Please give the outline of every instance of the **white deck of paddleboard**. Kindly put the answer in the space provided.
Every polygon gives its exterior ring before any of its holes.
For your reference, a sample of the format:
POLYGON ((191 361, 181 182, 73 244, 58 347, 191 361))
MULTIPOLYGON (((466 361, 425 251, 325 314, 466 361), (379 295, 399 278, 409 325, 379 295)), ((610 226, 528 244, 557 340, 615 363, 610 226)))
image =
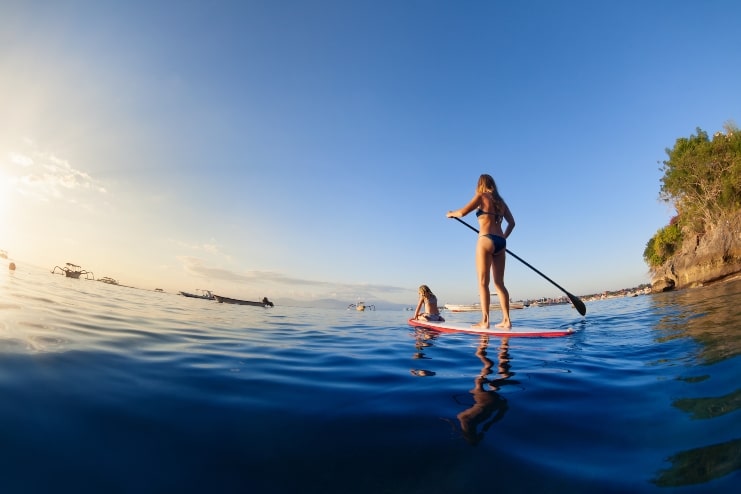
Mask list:
POLYGON ((554 329, 544 328, 539 328, 515 325, 510 329, 505 329, 497 328, 493 326, 487 329, 471 327, 476 321, 465 322, 457 321, 443 322, 415 320, 411 319, 408 321, 411 326, 440 331, 445 332, 465 332, 465 333, 515 337, 548 337, 565 336, 575 332, 574 328, 558 328, 554 329))

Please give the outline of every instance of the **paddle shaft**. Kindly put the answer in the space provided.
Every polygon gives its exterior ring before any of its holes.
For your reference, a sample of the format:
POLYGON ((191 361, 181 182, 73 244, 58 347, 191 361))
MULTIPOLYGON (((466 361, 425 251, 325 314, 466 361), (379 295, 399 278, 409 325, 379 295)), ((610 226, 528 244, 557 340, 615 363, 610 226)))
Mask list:
MULTIPOLYGON (((579 298, 570 293, 554 281, 537 269, 515 254, 508 249, 505 249, 507 253, 511 255, 544 278, 563 292, 564 292, 571 301, 578 312, 582 315, 586 315, 586 306, 579 298)), ((479 230, 475 228, 460 218, 456 217, 453 218, 477 233, 479 233, 479 230)))

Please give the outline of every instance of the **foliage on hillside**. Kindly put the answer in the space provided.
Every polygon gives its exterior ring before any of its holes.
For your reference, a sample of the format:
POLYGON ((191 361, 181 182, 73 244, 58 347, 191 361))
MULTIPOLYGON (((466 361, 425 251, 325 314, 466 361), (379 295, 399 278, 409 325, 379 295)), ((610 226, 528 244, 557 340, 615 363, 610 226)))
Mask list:
POLYGON ((668 160, 663 162, 660 198, 666 202, 672 203, 677 213, 668 226, 662 228, 649 240, 644 251, 644 259, 651 268, 661 267, 678 249, 684 239, 704 234, 709 229, 737 213, 741 208, 741 133, 735 125, 729 123, 724 126, 725 133, 717 132, 711 140, 707 133, 698 128, 695 135, 677 140, 673 149, 667 149, 668 160))
POLYGON ((661 266, 677 251, 682 239, 682 233, 677 221, 676 215, 670 223, 670 224, 658 230, 656 234, 649 241, 644 252, 644 258, 650 266, 661 266))

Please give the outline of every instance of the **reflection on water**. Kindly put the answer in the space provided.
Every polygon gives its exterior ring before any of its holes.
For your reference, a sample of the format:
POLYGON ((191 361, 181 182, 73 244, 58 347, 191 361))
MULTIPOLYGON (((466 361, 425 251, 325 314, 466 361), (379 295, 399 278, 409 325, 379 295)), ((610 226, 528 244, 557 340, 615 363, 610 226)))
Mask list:
MULTIPOLYGON (((457 414, 461 435, 469 444, 474 445, 478 444, 492 425, 502 419, 508 409, 507 400, 497 392, 504 386, 519 383, 511 379, 515 374, 511 369, 511 361, 509 353, 509 338, 502 338, 497 354, 496 373, 494 377, 490 378, 494 371, 495 362, 488 356, 489 336, 481 335, 475 354, 482 363, 481 371, 474 379, 474 387, 468 392, 472 400, 472 404, 467 394, 465 399, 460 399, 459 395, 452 398, 459 404, 467 404, 468 408, 457 414)), ((440 334, 430 330, 415 328, 415 345, 416 351, 413 355, 414 360, 430 359, 425 354, 425 349, 433 346, 433 342, 440 334)), ((421 377, 436 376, 435 372, 428 369, 415 368, 410 370, 413 375, 421 377)))
POLYGON ((483 365, 481 372, 474 380, 474 387, 470 390, 474 403, 467 409, 457 415, 460 425, 462 434, 466 441, 473 445, 478 444, 492 425, 503 418, 508 408, 507 400, 496 392, 506 384, 513 384, 517 382, 508 380, 515 374, 511 370, 509 351, 509 338, 502 338, 498 353, 497 377, 493 379, 488 379, 489 375, 493 373, 494 362, 486 355, 489 341, 489 336, 482 335, 475 355, 480 359, 483 365), (484 386, 489 385, 489 390, 484 386))
MULTIPOLYGON (((698 364, 712 368, 741 354, 741 279, 701 288, 654 296, 655 308, 661 314, 656 328, 663 333, 658 341, 669 341, 680 338, 690 338, 699 344, 698 364)), ((723 477, 741 468, 741 438, 728 441, 681 451, 668 458, 671 467, 658 473, 652 483, 662 487, 674 487, 701 484, 723 477)), ((717 396, 686 397, 673 400, 672 405, 696 420, 718 419, 741 409, 741 387, 717 396)), ((712 372, 701 375, 679 379, 691 385, 711 384, 712 372)))
POLYGON ((693 419, 710 419, 730 413, 741 408, 741 389, 738 389, 727 395, 718 397, 688 398, 679 399, 673 402, 673 405, 683 411, 691 414, 693 419))
POLYGON ((671 468, 660 472, 653 482, 657 485, 663 487, 675 487, 705 483, 729 474, 741 468, 741 439, 736 439, 723 443, 684 451, 672 456, 669 460, 672 464, 671 468))
MULTIPOLYGON (((432 331, 421 328, 415 328, 415 345, 416 351, 413 355, 413 359, 420 360, 429 359, 425 353, 426 348, 433 346, 432 341, 437 338, 438 334, 432 331)), ((437 375, 435 372, 427 369, 411 369, 411 373, 416 376, 424 377, 437 375)))
POLYGON ((688 289, 673 293, 660 294, 651 297, 660 320, 655 327, 664 333, 660 341, 667 341, 678 338, 691 338, 701 344, 702 348, 698 357, 706 364, 712 364, 741 354, 741 279, 694 289, 688 289))

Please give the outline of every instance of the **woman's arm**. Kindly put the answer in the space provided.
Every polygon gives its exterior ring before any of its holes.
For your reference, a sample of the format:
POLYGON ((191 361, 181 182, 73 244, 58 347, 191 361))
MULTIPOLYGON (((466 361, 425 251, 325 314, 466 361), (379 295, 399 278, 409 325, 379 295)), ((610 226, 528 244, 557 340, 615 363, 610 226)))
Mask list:
POLYGON ((507 223, 507 227, 503 233, 503 235, 506 239, 510 235, 515 226, 515 221, 513 216, 508 206, 505 203, 505 210, 503 216, 507 223))
POLYGON ((416 307, 414 315, 412 319, 417 319, 420 313, 420 310, 424 302, 424 297, 420 296, 418 303, 416 307))
POLYGON ((446 216, 449 218, 457 217, 458 218, 465 216, 475 209, 480 204, 481 198, 481 194, 477 193, 467 205, 460 209, 453 211, 449 211, 446 216))

